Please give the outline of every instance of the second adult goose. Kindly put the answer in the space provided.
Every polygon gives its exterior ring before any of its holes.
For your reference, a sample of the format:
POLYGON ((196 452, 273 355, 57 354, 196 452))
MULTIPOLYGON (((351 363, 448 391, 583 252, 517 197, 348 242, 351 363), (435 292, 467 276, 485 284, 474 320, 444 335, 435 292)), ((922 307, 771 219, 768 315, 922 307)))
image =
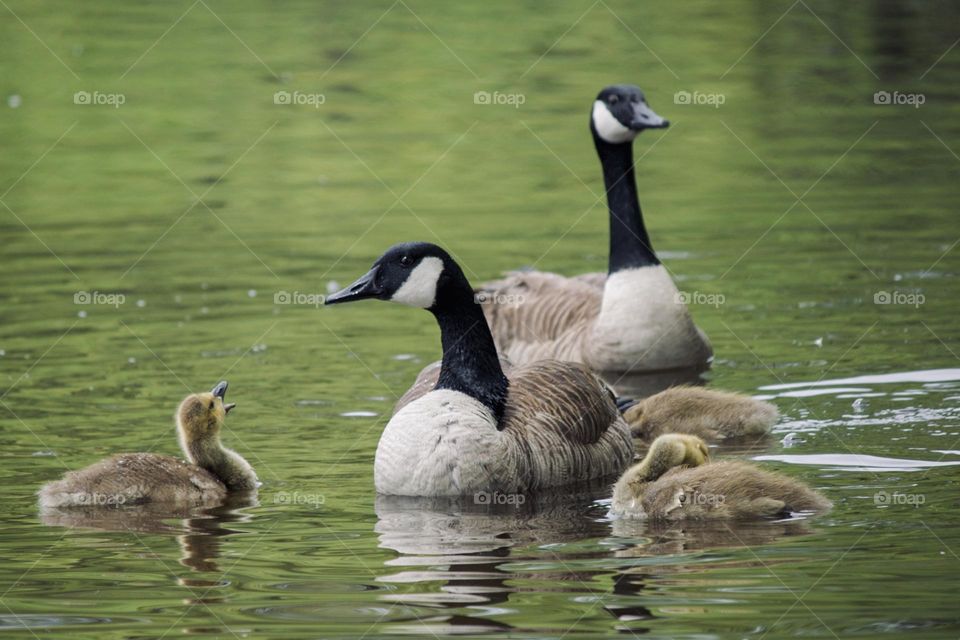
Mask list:
POLYGON ((638 200, 633 158, 633 140, 642 130, 667 127, 669 123, 650 108, 638 86, 614 85, 601 90, 592 106, 590 127, 602 168, 609 213, 609 262, 607 274, 587 274, 572 278, 550 273, 533 271, 508 274, 504 279, 481 286, 479 292, 485 302, 484 309, 498 347, 512 362, 522 364, 547 357, 585 363, 595 371, 639 373, 704 366, 713 355, 707 336, 695 326, 674 282, 658 258, 650 242, 638 200))
MULTIPOLYGON (((622 472, 631 461, 634 451, 629 428, 622 418, 609 389, 584 365, 545 360, 518 367, 505 375, 484 315, 462 270, 445 250, 428 243, 397 244, 376 261, 370 271, 350 286, 326 299, 326 305, 371 298, 427 309, 434 315, 440 327, 443 356, 437 383, 432 387, 420 382, 398 407, 382 434, 375 457, 374 478, 378 493, 414 496, 470 495, 479 492, 516 493, 606 477, 622 472)), ((436 375, 432 365, 422 372, 420 377, 436 375)))

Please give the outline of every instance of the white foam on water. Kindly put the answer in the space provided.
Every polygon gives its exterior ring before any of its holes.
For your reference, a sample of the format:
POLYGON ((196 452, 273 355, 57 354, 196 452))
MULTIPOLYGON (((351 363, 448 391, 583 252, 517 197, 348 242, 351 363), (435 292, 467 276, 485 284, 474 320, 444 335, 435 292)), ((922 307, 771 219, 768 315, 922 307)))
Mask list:
POLYGON ((869 471, 874 472, 897 471, 915 471, 938 467, 960 465, 960 460, 938 461, 930 461, 881 457, 869 455, 849 454, 810 454, 806 455, 768 455, 754 456, 752 460, 763 461, 772 461, 803 465, 817 466, 825 470, 844 471, 869 471))
POLYGON ((808 382, 778 384, 759 387, 763 390, 774 390, 797 389, 808 387, 825 387, 839 385, 876 384, 905 383, 909 382, 920 383, 939 383, 960 380, 960 368, 922 370, 884 374, 859 376, 839 379, 808 382))

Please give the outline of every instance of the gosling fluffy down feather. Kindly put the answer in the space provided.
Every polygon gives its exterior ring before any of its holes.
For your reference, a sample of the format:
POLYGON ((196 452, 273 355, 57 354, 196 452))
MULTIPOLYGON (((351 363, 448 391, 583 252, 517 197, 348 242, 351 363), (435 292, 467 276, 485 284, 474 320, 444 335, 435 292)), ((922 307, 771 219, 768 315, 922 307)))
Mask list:
POLYGON ((648 443, 664 433, 682 433, 695 435, 707 441, 747 437, 755 437, 767 434, 780 416, 777 409, 773 404, 741 394, 688 386, 677 386, 644 399, 624 410, 624 416, 634 435, 648 443))
MULTIPOLYGON (((675 468, 647 487, 641 497, 640 505, 646 517, 671 520, 728 519, 749 519, 782 517, 794 512, 815 512, 826 511, 832 506, 829 500, 801 482, 785 475, 759 468, 749 463, 738 461, 718 461, 691 468, 675 468)), ((634 507, 632 516, 637 517, 634 507)))
POLYGON ((210 472, 172 457, 148 453, 116 454, 78 471, 70 471, 61 479, 44 485, 38 492, 41 508, 84 507, 122 507, 153 503, 199 506, 217 504, 227 496, 227 490, 224 484, 210 472))
POLYGON ((234 405, 224 403, 228 382, 220 381, 211 392, 189 395, 179 405, 176 416, 177 432, 182 451, 190 463, 168 456, 146 453, 131 453, 114 455, 78 471, 68 472, 62 479, 45 484, 38 493, 41 510, 69 507, 113 508, 150 504, 183 507, 220 504, 229 493, 252 491, 258 487, 257 476, 249 463, 238 454, 222 445, 220 435, 227 413, 234 405))
POLYGON ((801 482, 782 474, 761 469, 749 463, 737 461, 710 462, 706 443, 694 435, 668 434, 656 438, 643 460, 626 471, 614 486, 611 510, 614 515, 630 518, 647 518, 664 520, 735 519, 771 518, 788 515, 793 512, 823 512, 833 506, 827 499, 801 482))

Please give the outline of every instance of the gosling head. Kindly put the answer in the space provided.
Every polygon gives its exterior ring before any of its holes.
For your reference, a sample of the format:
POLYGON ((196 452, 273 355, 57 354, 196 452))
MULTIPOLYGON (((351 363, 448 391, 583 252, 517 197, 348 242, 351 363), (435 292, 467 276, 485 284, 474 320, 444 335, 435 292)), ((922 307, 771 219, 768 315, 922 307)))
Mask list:
POLYGON ((445 250, 433 244, 421 242, 395 244, 381 256, 367 273, 343 290, 327 297, 325 301, 327 305, 372 298, 432 310, 457 293, 473 296, 461 269, 445 250))
POLYGON ((669 121, 656 114, 647 103, 643 91, 634 85, 611 85, 600 91, 593 105, 591 117, 591 128, 596 138, 611 144, 623 144, 632 142, 637 135, 645 129, 665 128, 669 126, 669 121))
POLYGON ((670 467, 677 466, 687 466, 692 467, 701 465, 709 461, 709 452, 708 447, 704 440, 696 436, 687 434, 661 434, 651 445, 649 457, 661 457, 670 467))
POLYGON ((181 402, 177 412, 178 434, 183 445, 211 438, 216 438, 219 434, 227 413, 236 406, 235 403, 225 403, 224 399, 228 386, 228 381, 221 381, 209 392, 190 395, 181 402))

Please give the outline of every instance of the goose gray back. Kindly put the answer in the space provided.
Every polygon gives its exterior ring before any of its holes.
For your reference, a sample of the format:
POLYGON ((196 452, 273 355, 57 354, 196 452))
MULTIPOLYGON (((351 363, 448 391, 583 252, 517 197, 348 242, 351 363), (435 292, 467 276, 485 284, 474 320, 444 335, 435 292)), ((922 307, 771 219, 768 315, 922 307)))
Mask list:
POLYGON ((428 366, 398 406, 382 434, 375 457, 374 476, 377 491, 384 494, 419 496, 467 495, 479 492, 513 494, 612 476, 623 470, 633 458, 633 446, 629 431, 608 388, 587 367, 573 363, 538 361, 510 370, 509 378, 505 373, 484 315, 460 266, 442 248, 426 243, 403 243, 390 248, 365 275, 344 290, 327 298, 327 305, 372 298, 424 308, 433 314, 440 328, 443 356, 439 368, 428 366))

